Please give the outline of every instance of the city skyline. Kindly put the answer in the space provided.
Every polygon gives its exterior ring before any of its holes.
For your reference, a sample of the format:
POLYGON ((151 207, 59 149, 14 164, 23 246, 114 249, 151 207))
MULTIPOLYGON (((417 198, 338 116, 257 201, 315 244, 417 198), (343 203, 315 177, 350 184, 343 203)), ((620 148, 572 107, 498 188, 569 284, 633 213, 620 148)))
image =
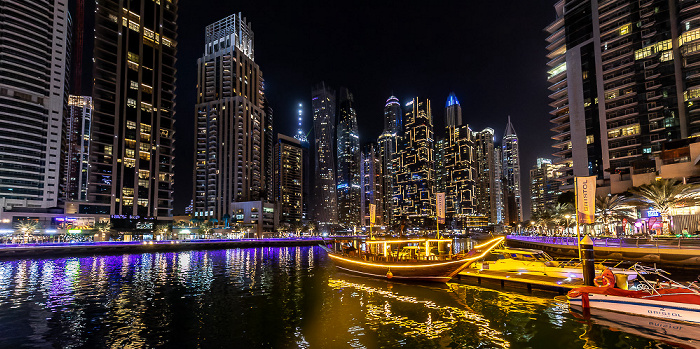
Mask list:
MULTIPOLYGON (((256 62, 265 73, 265 93, 275 111, 275 133, 295 135, 298 127, 297 112, 299 102, 303 104, 303 127, 306 132, 312 128, 312 113, 309 101, 311 87, 321 80, 334 87, 347 86, 355 97, 361 146, 376 140, 383 130, 382 114, 387 98, 395 94, 402 105, 418 94, 437 102, 433 106, 435 115, 444 115, 444 102, 453 90, 462 105, 464 124, 477 131, 491 126, 499 140, 503 134, 506 118, 510 113, 524 143, 532 145, 522 154, 522 163, 529 168, 537 157, 552 157, 552 150, 539 139, 551 137, 548 120, 545 44, 546 33, 542 31, 552 19, 552 4, 514 4, 505 9, 486 4, 458 5, 454 11, 443 6, 425 10, 410 3, 399 8, 379 3, 371 13, 339 5, 301 6, 270 2, 260 6, 256 4, 213 2, 220 5, 212 8, 184 2, 180 4, 180 12, 193 14, 183 26, 179 37, 180 47, 204 45, 200 29, 228 14, 241 12, 252 23, 256 36, 256 62), (484 19, 477 18, 469 13, 489 13, 497 10, 527 29, 513 33, 507 28, 494 28, 494 35, 504 38, 497 43, 490 40, 489 36, 474 38, 464 34, 490 24, 484 19), (463 48, 473 44, 496 53, 490 58, 476 58, 463 48), (432 18, 443 15, 447 23, 428 28, 418 25, 423 15, 432 18), (445 56, 435 57, 427 53, 431 48, 444 47, 448 42, 460 43, 444 50, 445 56), (412 55, 402 55, 399 47, 429 45, 412 55), (348 18, 360 18, 369 28, 357 32, 351 29, 356 24, 348 18), (518 51, 517 55, 501 54, 503 43, 518 51), (385 41, 396 41, 396 49, 385 48, 380 44, 385 41), (464 15, 474 19, 474 23, 462 23, 464 15), (502 86, 517 87, 517 95, 502 86), (266 6, 274 6, 278 11, 265 11, 266 6), (383 58, 368 64, 378 54, 383 58), (339 40, 348 40, 346 44, 338 45, 339 40), (435 67, 429 74, 427 64, 435 67)), ((192 116, 194 93, 190 92, 194 82, 190 66, 197 55, 181 49, 178 64, 178 127, 187 127, 192 116)), ((178 164, 191 164, 190 134, 178 133, 178 164)), ((191 196, 180 193, 189 189, 184 187, 176 193, 175 212, 183 211, 191 196)), ((188 171, 180 165, 176 169, 176 186, 182 181, 190 183, 188 171)), ((436 135, 444 133, 443 120, 436 117, 436 135)))

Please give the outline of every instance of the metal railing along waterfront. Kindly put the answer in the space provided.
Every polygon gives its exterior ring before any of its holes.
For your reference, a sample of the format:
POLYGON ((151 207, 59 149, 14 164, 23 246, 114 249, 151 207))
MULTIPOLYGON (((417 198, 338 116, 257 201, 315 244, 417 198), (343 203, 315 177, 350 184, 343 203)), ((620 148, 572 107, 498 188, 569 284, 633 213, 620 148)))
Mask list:
MULTIPOLYGON (((681 249, 685 248, 692 249, 700 249, 700 238, 678 238, 664 237, 652 239, 646 238, 625 238, 591 237, 594 242, 594 246, 607 247, 647 248, 674 248, 681 249)), ((547 236, 536 236, 514 235, 508 235, 506 239, 537 243, 559 245, 578 246, 577 237, 547 236)))

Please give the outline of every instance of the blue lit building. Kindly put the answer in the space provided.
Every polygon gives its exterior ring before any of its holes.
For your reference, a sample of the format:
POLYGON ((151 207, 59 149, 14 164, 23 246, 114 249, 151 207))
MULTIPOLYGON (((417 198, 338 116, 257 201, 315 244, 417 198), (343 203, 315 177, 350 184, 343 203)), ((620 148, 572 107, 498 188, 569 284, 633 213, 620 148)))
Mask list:
POLYGON ((338 206, 338 223, 345 228, 349 229, 360 224, 360 146, 358 129, 353 97, 351 93, 345 88, 341 88, 339 108, 339 120, 337 128, 337 184, 338 206))

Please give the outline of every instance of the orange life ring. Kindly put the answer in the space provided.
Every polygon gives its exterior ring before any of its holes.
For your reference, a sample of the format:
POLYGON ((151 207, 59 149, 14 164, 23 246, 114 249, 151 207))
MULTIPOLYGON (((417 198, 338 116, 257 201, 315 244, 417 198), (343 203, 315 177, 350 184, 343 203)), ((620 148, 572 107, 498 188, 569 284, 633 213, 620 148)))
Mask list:
POLYGON ((595 286, 600 287, 609 287, 610 285, 608 278, 602 276, 602 275, 595 278, 594 277, 594 282, 595 286))

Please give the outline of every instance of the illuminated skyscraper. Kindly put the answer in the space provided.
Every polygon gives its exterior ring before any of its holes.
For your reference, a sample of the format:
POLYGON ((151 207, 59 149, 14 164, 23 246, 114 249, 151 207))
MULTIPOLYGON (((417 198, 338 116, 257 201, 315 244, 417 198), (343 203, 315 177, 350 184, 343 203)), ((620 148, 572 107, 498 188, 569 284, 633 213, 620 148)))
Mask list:
POLYGON ((71 46, 71 20, 68 14, 68 0, 48 0, 20 1, 0 0, 0 208, 19 206, 38 208, 50 208, 60 206, 62 181, 65 174, 62 144, 66 132, 64 116, 68 100, 68 71, 71 46))
POLYGON ((67 175, 66 180, 66 199, 70 200, 83 201, 87 200, 88 166, 89 162, 90 140, 90 130, 92 119, 93 106, 91 97, 69 95, 69 114, 67 117, 67 138, 66 171, 67 175))
POLYGON ((434 158, 434 146, 433 123, 430 100, 416 97, 406 104, 403 135, 399 139, 396 156, 392 165, 396 180, 394 217, 410 219, 419 224, 427 224, 434 216, 434 187, 435 183, 434 158))
POLYGON ((224 215, 232 215, 232 202, 245 202, 265 199, 262 194, 265 187, 265 156, 270 153, 266 150, 264 140, 267 120, 264 108, 263 82, 262 73, 254 60, 254 43, 251 25, 239 14, 229 16, 206 27, 204 54, 198 61, 198 87, 195 122, 196 144, 194 179, 194 214, 201 219, 216 219, 221 222, 224 215))
POLYGON ((476 161, 475 144, 472 130, 467 126, 448 126, 446 129, 446 138, 441 144, 443 154, 442 165, 444 169, 443 189, 445 193, 446 211, 447 218, 457 221, 464 222, 468 220, 468 216, 473 216, 475 212, 475 199, 476 161))
POLYGON ((523 221, 521 186, 520 160, 519 155, 519 145, 518 140, 509 115, 502 143, 502 155, 504 179, 504 186, 506 214, 505 223, 510 224, 517 223, 523 221))
POLYGON ((375 225, 383 224, 382 215, 382 211, 383 207, 382 202, 384 198, 382 183, 382 173, 381 158, 377 148, 377 144, 373 143, 369 143, 363 147, 361 154, 361 172, 360 176, 361 180, 360 186, 361 188, 361 225, 366 226, 370 226, 370 204, 376 205, 375 212, 375 225))
POLYGON ((462 112, 461 107, 457 98, 455 94, 452 92, 447 99, 445 109, 446 107, 445 127, 456 126, 462 126, 462 112))
POLYGON ((396 154, 397 141, 400 136, 402 128, 402 112, 400 103, 396 97, 392 96, 386 101, 384 109, 384 130, 378 139, 379 153, 381 160, 381 170, 382 176, 381 181, 381 185, 383 192, 382 211, 384 225, 393 223, 394 207, 394 203, 393 196, 396 189, 395 180, 395 175, 393 169, 393 161, 396 154))
POLYGON ((339 119, 337 129, 337 187, 338 209, 338 221, 340 225, 346 228, 350 228, 360 224, 360 150, 358 129, 353 97, 351 93, 345 88, 341 88, 339 108, 339 119))
POLYGON ((90 161, 87 204, 80 204, 79 213, 105 214, 163 218, 172 217, 174 149, 175 65, 177 48, 177 1, 136 1, 100 0, 96 8, 95 17, 93 83, 92 97, 94 106, 91 131, 90 161))
POLYGON ((274 196, 279 208, 279 222, 283 223, 298 224, 302 224, 303 212, 303 181, 305 168, 303 162, 303 149, 299 140, 279 133, 274 148, 275 159, 274 164, 275 181, 274 190, 274 196))
POLYGON ((496 181, 500 179, 501 173, 496 167, 496 151, 494 141, 494 130, 490 128, 485 128, 484 130, 474 133, 475 137, 475 157, 476 175, 475 198, 475 212, 485 216, 490 224, 498 224, 498 218, 497 211, 498 209, 498 203, 497 198, 498 190, 496 186, 496 181))
POLYGON ((328 232, 332 225, 338 224, 338 211, 336 191, 336 183, 334 153, 334 146, 336 102, 335 91, 328 87, 325 83, 321 82, 312 88, 312 105, 314 128, 314 142, 313 151, 315 155, 314 195, 316 207, 314 208, 316 219, 319 224, 319 231, 328 232))
POLYGON ((556 205, 559 195, 561 194, 559 176, 560 178, 560 168, 565 165, 557 164, 552 164, 552 159, 538 158, 535 166, 530 171, 531 206, 531 215, 538 211, 543 211, 556 205))

